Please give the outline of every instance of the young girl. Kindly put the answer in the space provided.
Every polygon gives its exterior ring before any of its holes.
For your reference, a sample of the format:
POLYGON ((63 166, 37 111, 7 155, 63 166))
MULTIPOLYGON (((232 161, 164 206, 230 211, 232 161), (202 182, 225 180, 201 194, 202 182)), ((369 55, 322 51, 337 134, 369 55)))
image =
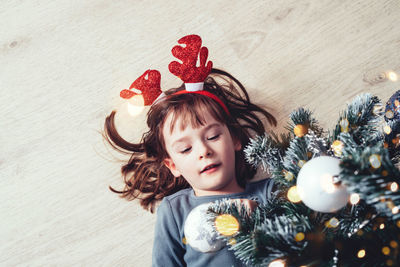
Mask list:
MULTIPOLYGON (((265 203, 271 194, 273 180, 267 179, 253 183, 248 183, 257 172, 245 161, 243 149, 254 134, 263 135, 265 130, 262 120, 256 115, 261 115, 272 125, 276 125, 276 120, 271 114, 259 106, 252 104, 243 85, 230 74, 221 70, 211 68, 211 64, 205 65, 204 52, 201 43, 194 48, 196 55, 192 69, 196 66, 197 53, 200 53, 200 64, 207 72, 199 77, 203 80, 184 77, 191 70, 178 71, 178 61, 170 64, 170 71, 184 80, 185 84, 177 88, 165 91, 151 106, 147 116, 149 131, 144 134, 140 143, 136 144, 126 141, 117 133, 114 123, 115 110, 108 116, 105 123, 106 138, 114 148, 131 155, 129 162, 121 168, 125 181, 125 189, 121 191, 110 189, 128 199, 140 199, 140 205, 154 213, 155 204, 161 201, 157 211, 152 261, 154 266, 242 266, 242 264, 226 246, 216 249, 210 243, 210 250, 201 252, 187 244, 184 232, 185 220, 192 209, 202 204, 223 199, 251 199, 259 203, 265 203), (194 92, 189 90, 188 82, 200 84, 201 89, 194 92)), ((187 44, 186 49, 191 49, 191 42, 184 38, 189 37, 197 41, 200 37, 192 35, 183 38, 178 42, 187 44)), ((190 65, 180 55, 175 46, 172 53, 183 61, 182 65, 190 65)), ((143 93, 146 102, 154 102, 147 99, 143 93)), ((144 81, 135 83, 140 85, 144 81)), ((149 78, 152 73, 147 73, 149 78)))

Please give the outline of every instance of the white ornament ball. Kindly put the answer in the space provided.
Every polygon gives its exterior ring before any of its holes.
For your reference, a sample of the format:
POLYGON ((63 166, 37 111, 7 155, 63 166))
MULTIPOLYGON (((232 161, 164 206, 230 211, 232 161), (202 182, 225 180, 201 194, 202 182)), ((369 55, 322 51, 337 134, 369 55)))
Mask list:
POLYGON ((217 239, 218 235, 211 223, 207 221, 206 212, 208 208, 211 203, 206 203, 198 206, 193 209, 189 214, 186 219, 184 226, 184 233, 186 240, 187 244, 188 244, 195 249, 201 252, 212 252, 217 251, 225 246, 224 240, 217 239))
POLYGON ((349 198, 349 194, 343 185, 335 185, 333 182, 333 176, 338 175, 341 170, 339 164, 340 164, 340 160, 336 158, 327 156, 321 156, 312 159, 305 163, 303 167, 301 168, 297 178, 297 190, 300 197, 304 204, 311 209, 320 212, 334 212, 345 206, 349 198))

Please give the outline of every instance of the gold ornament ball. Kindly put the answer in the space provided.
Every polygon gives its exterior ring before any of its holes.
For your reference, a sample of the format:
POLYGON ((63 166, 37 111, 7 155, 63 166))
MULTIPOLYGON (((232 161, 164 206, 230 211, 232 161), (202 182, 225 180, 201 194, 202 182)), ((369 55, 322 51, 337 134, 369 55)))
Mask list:
POLYGON ((307 125, 303 125, 299 124, 294 127, 294 134, 298 137, 302 137, 306 134, 308 133, 308 127, 307 125))
POLYGON ((240 226, 238 220, 233 216, 229 214, 221 214, 216 218, 215 222, 215 226, 218 232, 223 235, 226 236, 231 236, 235 234, 239 231, 240 226))

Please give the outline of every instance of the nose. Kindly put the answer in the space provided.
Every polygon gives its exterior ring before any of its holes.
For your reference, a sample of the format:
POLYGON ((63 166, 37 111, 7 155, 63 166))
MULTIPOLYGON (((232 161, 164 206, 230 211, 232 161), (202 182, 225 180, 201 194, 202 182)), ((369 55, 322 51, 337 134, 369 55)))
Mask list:
POLYGON ((211 157, 213 153, 212 149, 207 145, 203 143, 200 144, 199 153, 199 158, 201 159, 211 157))

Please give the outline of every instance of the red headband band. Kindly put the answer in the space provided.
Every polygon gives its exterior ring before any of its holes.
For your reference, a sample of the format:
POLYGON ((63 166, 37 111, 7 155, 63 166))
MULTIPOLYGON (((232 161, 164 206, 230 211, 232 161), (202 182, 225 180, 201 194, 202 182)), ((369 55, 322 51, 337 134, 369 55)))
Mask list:
POLYGON ((215 95, 207 91, 203 90, 197 91, 192 91, 182 90, 172 94, 174 95, 178 95, 188 93, 194 94, 198 94, 206 96, 211 98, 217 102, 224 110, 230 117, 230 113, 228 109, 224 103, 215 95))

